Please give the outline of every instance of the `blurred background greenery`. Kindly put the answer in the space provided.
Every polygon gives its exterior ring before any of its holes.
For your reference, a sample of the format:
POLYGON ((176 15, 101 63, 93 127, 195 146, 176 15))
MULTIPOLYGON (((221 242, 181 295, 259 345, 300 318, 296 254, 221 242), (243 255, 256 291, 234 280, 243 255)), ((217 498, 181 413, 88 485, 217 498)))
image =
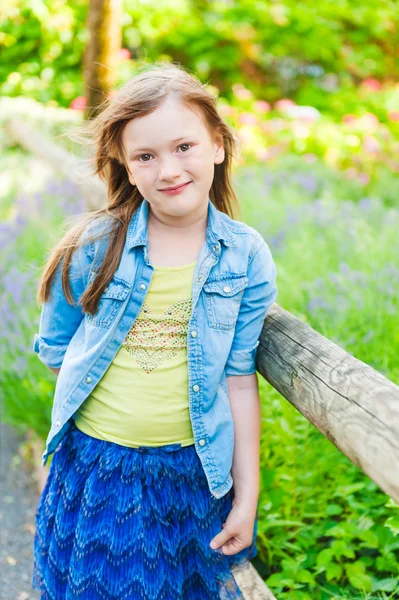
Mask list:
MULTIPOLYGON (((270 246, 278 268, 279 304, 394 382, 399 384, 399 235, 399 6, 397 1, 303 0, 195 0, 124 0, 120 23, 121 40, 117 51, 114 90, 133 75, 137 61, 171 60, 194 71, 218 99, 219 109, 239 140, 241 153, 234 172, 235 187, 242 209, 241 219, 258 228, 270 246)), ((39 154, 28 151, 13 138, 6 126, 10 118, 29 125, 75 153, 82 151, 58 136, 83 119, 87 101, 83 64, 89 38, 89 0, 3 0, 0 10, 0 124, 1 130, 0 223, 2 324, 1 331, 2 358, 1 371, 5 420, 23 430, 33 430, 43 441, 48 433, 55 378, 32 353, 33 334, 38 330, 40 310, 35 301, 36 286, 49 249, 58 238, 66 219, 86 209, 85 201, 72 177, 66 179, 39 154)), ((278 599, 301 600, 399 598, 399 507, 342 454, 263 379, 259 377, 263 417, 258 549, 254 564, 278 599)))

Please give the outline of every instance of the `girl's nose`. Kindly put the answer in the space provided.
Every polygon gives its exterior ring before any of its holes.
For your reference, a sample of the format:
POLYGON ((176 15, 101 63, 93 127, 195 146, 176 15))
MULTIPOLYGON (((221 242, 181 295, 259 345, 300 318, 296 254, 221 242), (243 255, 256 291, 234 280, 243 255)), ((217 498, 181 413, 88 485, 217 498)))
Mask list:
POLYGON ((159 179, 162 181, 169 181, 174 179, 180 175, 181 171, 180 163, 178 158, 173 157, 165 159, 161 162, 159 173, 159 179))

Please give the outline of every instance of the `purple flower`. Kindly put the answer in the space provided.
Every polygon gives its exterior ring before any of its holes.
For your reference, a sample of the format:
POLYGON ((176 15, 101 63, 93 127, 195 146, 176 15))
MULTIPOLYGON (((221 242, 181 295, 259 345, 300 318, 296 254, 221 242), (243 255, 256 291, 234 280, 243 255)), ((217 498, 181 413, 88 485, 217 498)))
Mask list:
POLYGON ((296 176, 296 181, 305 191, 310 193, 312 194, 316 192, 318 188, 318 183, 316 179, 311 175, 299 173, 296 176))

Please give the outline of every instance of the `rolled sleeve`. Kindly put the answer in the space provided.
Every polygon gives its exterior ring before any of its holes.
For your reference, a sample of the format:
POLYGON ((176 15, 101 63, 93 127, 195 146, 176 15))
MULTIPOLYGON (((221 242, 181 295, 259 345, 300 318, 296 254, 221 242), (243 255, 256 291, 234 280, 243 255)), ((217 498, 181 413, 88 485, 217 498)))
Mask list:
POLYGON ((231 348, 225 367, 226 376, 250 375, 256 372, 256 357, 259 344, 259 339, 269 308, 275 301, 278 293, 276 284, 277 270, 269 248, 263 238, 259 233, 258 245, 248 266, 248 283, 241 302, 239 315, 236 323, 235 332, 231 348))
POLYGON ((33 351, 37 354, 42 362, 47 366, 53 368, 59 368, 63 361, 64 356, 69 345, 59 346, 61 345, 52 345, 45 340, 36 333, 34 337, 33 351))
POLYGON ((79 300, 84 291, 87 279, 87 275, 90 265, 90 261, 83 247, 76 249, 72 257, 69 272, 72 295, 74 300, 74 304, 69 304, 62 289, 62 271, 63 259, 59 264, 51 285, 51 293, 49 299, 43 304, 40 317, 39 332, 34 334, 33 344, 32 348, 42 363, 51 368, 60 368, 70 341, 78 328, 83 318, 83 312, 79 300))

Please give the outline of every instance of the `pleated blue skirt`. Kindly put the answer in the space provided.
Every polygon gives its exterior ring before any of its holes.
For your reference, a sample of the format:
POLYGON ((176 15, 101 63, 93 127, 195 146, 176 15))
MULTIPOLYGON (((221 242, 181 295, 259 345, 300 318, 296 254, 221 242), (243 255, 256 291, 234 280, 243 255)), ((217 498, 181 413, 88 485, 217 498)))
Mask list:
POLYGON ((252 545, 230 557, 210 548, 210 541, 220 531, 232 507, 233 488, 222 498, 216 499, 212 496, 199 458, 193 445, 182 447, 179 443, 153 448, 132 448, 94 438, 81 432, 73 422, 54 452, 47 481, 37 506, 32 587, 40 591, 43 600, 243 600, 243 595, 234 578, 231 567, 236 564, 242 564, 256 556, 257 518, 255 522, 252 545))

